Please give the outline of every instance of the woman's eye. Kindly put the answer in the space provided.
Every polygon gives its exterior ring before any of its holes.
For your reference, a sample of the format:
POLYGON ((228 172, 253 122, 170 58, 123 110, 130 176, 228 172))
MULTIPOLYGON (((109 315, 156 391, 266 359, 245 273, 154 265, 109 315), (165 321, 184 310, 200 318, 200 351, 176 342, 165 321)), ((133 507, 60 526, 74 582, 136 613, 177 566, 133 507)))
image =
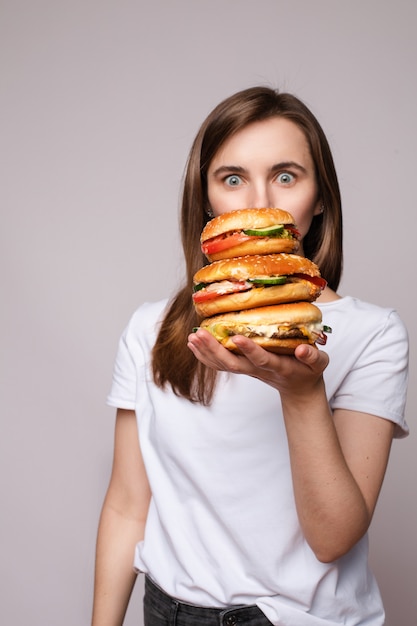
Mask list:
POLYGON ((225 178, 225 183, 229 186, 237 186, 241 184, 241 182, 242 182, 240 177, 236 175, 230 175, 225 178))
POLYGON ((294 181, 294 175, 290 173, 286 172, 282 172, 284 173, 280 173, 277 177, 277 181, 282 184, 288 184, 294 181))

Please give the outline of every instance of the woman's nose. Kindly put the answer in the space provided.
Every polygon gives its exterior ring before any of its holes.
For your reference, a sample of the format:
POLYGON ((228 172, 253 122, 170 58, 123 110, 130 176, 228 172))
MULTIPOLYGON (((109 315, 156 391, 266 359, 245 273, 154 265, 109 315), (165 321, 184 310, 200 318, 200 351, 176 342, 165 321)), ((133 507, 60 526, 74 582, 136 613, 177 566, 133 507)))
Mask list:
POLYGON ((263 183, 264 184, 259 184, 253 187, 250 199, 251 206, 248 206, 248 208, 266 208, 274 206, 271 191, 268 185, 263 183))

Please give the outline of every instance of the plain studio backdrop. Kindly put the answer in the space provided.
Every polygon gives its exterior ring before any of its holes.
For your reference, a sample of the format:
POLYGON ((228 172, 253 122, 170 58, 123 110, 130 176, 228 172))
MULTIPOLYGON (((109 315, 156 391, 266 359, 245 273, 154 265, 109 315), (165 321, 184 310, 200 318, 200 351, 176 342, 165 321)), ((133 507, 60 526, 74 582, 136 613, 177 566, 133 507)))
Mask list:
MULTIPOLYGON (((371 529, 371 558, 385 601, 388 626, 417 625, 416 491, 415 414, 417 407, 415 361, 415 266, 410 259, 415 243, 417 5, 414 0, 292 0, 135 1, 131 0, 0 0, 1 126, 1 388, 1 584, 0 623, 13 626, 88 625, 90 619, 96 528, 111 466, 114 411, 105 405, 118 338, 134 309, 143 302, 172 294, 181 278, 182 266, 178 232, 178 204, 186 156, 199 125, 214 105, 239 89, 262 83, 295 93, 309 105, 321 121, 332 147, 341 184, 345 221, 345 270, 340 292, 396 308, 409 328, 411 347, 411 375, 407 414, 412 431, 409 438, 394 442, 388 472, 371 529)), ((126 618, 126 625, 141 625, 140 580, 126 618)))

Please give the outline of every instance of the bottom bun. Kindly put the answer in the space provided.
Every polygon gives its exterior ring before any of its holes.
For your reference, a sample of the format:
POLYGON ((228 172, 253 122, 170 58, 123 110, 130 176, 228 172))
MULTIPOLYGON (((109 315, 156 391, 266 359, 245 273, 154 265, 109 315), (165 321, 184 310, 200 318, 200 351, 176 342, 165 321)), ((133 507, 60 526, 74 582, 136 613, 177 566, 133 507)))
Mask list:
MULTIPOLYGON (((316 347, 314 341, 307 339, 309 338, 287 339, 274 339, 266 337, 253 337, 252 335, 251 340, 264 349, 275 354, 288 355, 293 355, 297 346, 303 344, 308 344, 316 347)), ((230 337, 220 341, 224 347, 233 352, 239 353, 239 349, 235 344, 232 337, 230 337)))
POLYGON ((325 345, 326 339, 323 330, 331 331, 327 327, 323 327, 321 312, 319 308, 309 302, 298 302, 289 304, 261 307, 255 309, 209 317, 202 320, 200 326, 210 332, 224 347, 234 352, 239 352, 238 348, 233 341, 233 336, 238 335, 246 336, 266 350, 279 354, 293 354, 297 346, 303 344, 315 345, 316 342, 325 345))

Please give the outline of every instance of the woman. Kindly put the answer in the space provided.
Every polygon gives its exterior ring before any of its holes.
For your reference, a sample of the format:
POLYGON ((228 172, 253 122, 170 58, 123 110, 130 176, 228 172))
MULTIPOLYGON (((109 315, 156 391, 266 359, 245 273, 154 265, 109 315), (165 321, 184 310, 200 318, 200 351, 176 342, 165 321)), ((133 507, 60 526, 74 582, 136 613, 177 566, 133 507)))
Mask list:
POLYGON ((315 117, 296 97, 259 86, 233 95, 216 107, 203 124, 191 149, 185 177, 182 208, 182 239, 186 263, 186 283, 172 301, 142 305, 132 318, 120 342, 109 404, 117 408, 113 471, 102 511, 98 536, 93 626, 114 626, 122 624, 137 571, 145 572, 145 626, 247 623, 253 626, 383 625, 384 613, 377 585, 367 565, 367 534, 387 464, 392 438, 408 433, 404 415, 407 374, 407 334, 396 312, 336 294, 342 269, 342 225, 339 187, 328 143, 315 117), (228 352, 207 331, 190 332, 198 323, 191 300, 193 274, 205 263, 199 244, 200 232, 209 218, 237 208, 276 206, 292 213, 301 235, 300 253, 316 262, 328 284, 317 302, 326 324, 334 328, 325 352, 304 344, 291 356, 279 356, 265 351, 249 339, 236 336, 240 354, 228 352))

